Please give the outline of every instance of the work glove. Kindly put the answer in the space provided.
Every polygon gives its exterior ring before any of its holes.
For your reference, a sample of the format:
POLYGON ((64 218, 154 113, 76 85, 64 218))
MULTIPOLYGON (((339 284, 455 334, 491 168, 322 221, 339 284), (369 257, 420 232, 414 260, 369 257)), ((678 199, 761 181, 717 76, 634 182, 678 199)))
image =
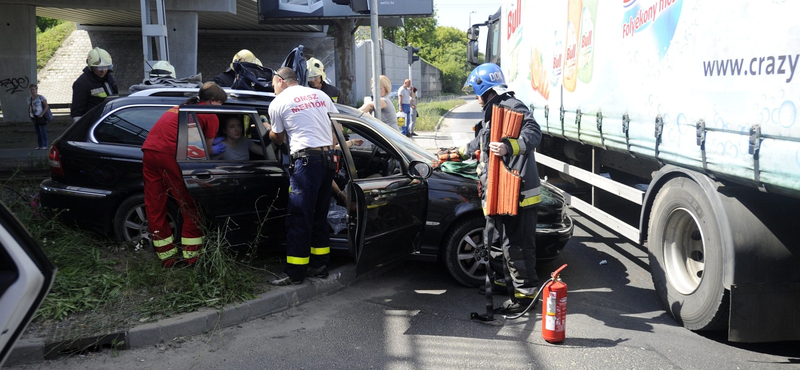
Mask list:
POLYGON ((218 137, 213 140, 212 150, 214 155, 224 153, 226 149, 226 147, 224 143, 225 138, 223 137, 218 137))

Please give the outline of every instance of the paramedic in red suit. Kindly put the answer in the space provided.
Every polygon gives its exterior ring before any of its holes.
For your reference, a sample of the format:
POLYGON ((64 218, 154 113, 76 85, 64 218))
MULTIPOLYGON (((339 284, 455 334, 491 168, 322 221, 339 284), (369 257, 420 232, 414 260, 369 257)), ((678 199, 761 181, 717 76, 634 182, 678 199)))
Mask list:
MULTIPOLYGON (((142 147, 143 155, 143 168, 145 203, 148 226, 156 252, 164 267, 172 267, 179 259, 177 244, 167 219, 167 203, 170 196, 174 198, 180 208, 183 219, 180 242, 184 261, 187 265, 193 265, 201 253, 203 242, 202 221, 196 205, 186 189, 180 170, 176 161, 176 153, 178 129, 178 105, 166 111, 155 124, 149 133, 142 147)), ((207 82, 200 88, 199 95, 191 98, 182 104, 221 105, 228 99, 223 89, 212 82, 207 82)), ((219 122, 216 114, 198 114, 197 119, 205 139, 205 147, 207 151, 224 152, 224 145, 214 147, 213 139, 218 130, 219 122)))
POLYGON ((296 75, 292 69, 283 67, 274 74, 272 82, 277 96, 269 106, 269 116, 271 125, 270 138, 276 145, 280 145, 288 139, 293 168, 290 169, 289 214, 286 221, 287 235, 287 267, 270 284, 284 286, 302 283, 306 276, 324 278, 328 276, 327 265, 330 251, 327 216, 331 194, 331 186, 335 170, 326 164, 335 144, 329 112, 339 112, 328 95, 319 90, 304 86, 298 84, 296 75))

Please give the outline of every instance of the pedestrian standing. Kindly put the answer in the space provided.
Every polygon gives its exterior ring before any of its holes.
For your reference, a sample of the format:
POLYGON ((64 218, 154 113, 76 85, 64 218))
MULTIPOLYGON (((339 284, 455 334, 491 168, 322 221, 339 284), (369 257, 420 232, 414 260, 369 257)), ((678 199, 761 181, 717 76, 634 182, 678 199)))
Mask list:
POLYGON ((418 116, 417 105, 417 88, 412 86, 411 89, 411 97, 410 114, 407 119, 408 125, 408 135, 409 137, 418 135, 415 132, 415 128, 417 121, 418 116))
MULTIPOLYGON (((183 261, 190 266, 196 263, 202 251, 203 241, 202 218, 184 183, 183 177, 176 160, 176 154, 178 131, 178 106, 174 106, 166 111, 154 125, 142 146, 145 205, 148 227, 155 250, 164 267, 171 267, 179 261, 178 248, 167 219, 167 204, 170 196, 178 203, 183 219, 181 234, 181 245, 183 261)), ((213 82, 206 82, 201 88, 198 95, 187 100, 182 105, 196 104, 201 105, 222 105, 228 98, 224 90, 213 82)), ((218 129, 219 122, 216 114, 197 114, 197 120, 205 139, 205 148, 211 155, 220 153, 226 147, 218 145, 214 147, 213 141, 218 129)))
MULTIPOLYGON (((530 304, 538 289, 538 277, 536 273, 536 257, 535 232, 537 221, 537 206, 541 202, 540 183, 534 153, 541 140, 540 127, 524 103, 514 97, 514 93, 508 90, 500 67, 491 63, 486 63, 474 68, 464 86, 473 89, 477 99, 483 110, 482 128, 473 140, 459 150, 459 154, 465 159, 474 157, 476 150, 480 150, 478 169, 480 184, 484 189, 487 184, 489 156, 499 156, 505 167, 518 173, 521 178, 517 215, 490 215, 486 217, 486 224, 484 232, 484 244, 490 247, 491 264, 496 272, 501 272, 504 264, 509 273, 514 287, 514 294, 502 312, 510 314, 521 312, 530 304), (523 114, 523 120, 518 138, 504 138, 498 142, 490 142, 491 123, 493 106, 497 106, 523 114)), ((481 194, 484 210, 486 206, 486 190, 481 194)), ((495 275, 492 280, 496 284, 506 283, 495 275)))
MULTIPOLYGON (((397 123, 396 110, 394 105, 389 96, 391 89, 391 81, 385 75, 381 75, 379 79, 380 91, 379 103, 381 111, 381 121, 399 131, 400 130, 397 123)), ((365 103, 358 109, 368 113, 375 111, 375 101, 365 103)), ((371 88, 373 84, 371 81, 371 88)))
POLYGON ((287 234, 287 267, 270 284, 284 286, 302 283, 307 276, 326 278, 328 274, 328 265, 330 249, 327 218, 332 182, 336 168, 333 158, 334 146, 333 128, 328 113, 338 112, 329 96, 315 89, 298 84, 297 76, 291 68, 283 67, 274 74, 272 81, 276 96, 269 107, 269 116, 271 125, 270 138, 277 146, 288 140, 291 158, 288 215, 286 222, 287 234))
POLYGON ((110 54, 101 48, 97 47, 89 51, 86 59, 87 65, 83 70, 83 72, 73 84, 72 87, 73 92, 72 97, 71 110, 70 114, 74 122, 78 120, 87 112, 104 101, 106 97, 118 95, 118 89, 113 74, 113 64, 110 54))
POLYGON ((38 94, 38 85, 36 84, 29 85, 29 89, 31 96, 26 99, 28 108, 28 113, 34 125, 34 129, 37 136, 37 150, 42 150, 47 148, 48 144, 48 139, 46 127, 47 123, 48 123, 45 117, 45 114, 49 108, 46 98, 42 95, 38 94))
MULTIPOLYGON (((405 114, 407 123, 410 116, 411 104, 411 97, 412 93, 411 88, 411 79, 405 79, 403 85, 399 88, 397 93, 401 109, 405 114)), ((401 133, 406 136, 409 136, 408 125, 406 124, 401 127, 401 133)))

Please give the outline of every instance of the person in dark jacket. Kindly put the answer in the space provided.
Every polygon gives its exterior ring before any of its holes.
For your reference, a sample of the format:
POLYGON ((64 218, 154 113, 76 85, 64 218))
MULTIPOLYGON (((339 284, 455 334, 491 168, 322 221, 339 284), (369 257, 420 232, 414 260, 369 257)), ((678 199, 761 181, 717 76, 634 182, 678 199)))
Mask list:
MULTIPOLYGON (((457 151, 463 159, 474 158, 479 149, 479 162, 477 170, 482 188, 486 188, 490 156, 499 156, 502 163, 510 169, 518 171, 521 181, 518 200, 518 210, 516 215, 487 215, 484 233, 484 245, 490 246, 491 264, 496 273, 494 281, 506 283, 496 276, 502 276, 504 262, 512 281, 514 294, 509 303, 504 307, 503 313, 519 313, 530 304, 538 289, 538 279, 536 271, 536 259, 535 232, 537 221, 537 205, 541 202, 540 181, 534 156, 535 150, 541 140, 541 132, 540 127, 524 103, 514 97, 513 92, 508 90, 500 67, 491 63, 486 63, 474 68, 464 86, 473 89, 484 113, 482 128, 473 140, 457 151), (523 114, 522 124, 518 138, 503 137, 501 141, 490 141, 492 106, 497 106, 523 114)), ((486 191, 482 191, 481 195, 483 207, 486 215, 486 191)))
POLYGON ((307 67, 308 73, 307 80, 310 87, 321 90, 325 93, 332 99, 334 103, 338 102, 338 97, 341 91, 336 87, 326 82, 326 74, 324 71, 324 65, 317 59, 312 57, 307 62, 307 67))
POLYGON ((234 69, 234 62, 242 62, 253 63, 262 66, 261 62, 252 52, 247 49, 242 49, 234 55, 228 69, 214 77, 213 82, 214 82, 221 87, 228 88, 232 87, 236 77, 236 73, 234 69))
POLYGON ((74 122, 78 120, 82 116, 92 108, 103 102, 107 97, 118 95, 118 89, 113 74, 113 64, 110 54, 101 48, 97 47, 89 51, 87 58, 87 66, 72 86, 73 93, 70 114, 74 122))

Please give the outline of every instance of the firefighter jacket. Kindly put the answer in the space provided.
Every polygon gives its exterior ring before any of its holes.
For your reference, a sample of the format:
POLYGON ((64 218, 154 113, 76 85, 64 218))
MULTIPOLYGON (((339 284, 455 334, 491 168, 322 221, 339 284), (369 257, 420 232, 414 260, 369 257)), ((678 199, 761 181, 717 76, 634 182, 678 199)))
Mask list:
POLYGON ((73 117, 78 117, 82 116, 91 109, 104 101, 106 97, 118 95, 118 89, 111 70, 109 70, 105 77, 101 78, 94 73, 91 68, 87 66, 83 70, 81 76, 73 83, 72 88, 73 91, 70 115, 73 117))
MULTIPOLYGON (((476 149, 481 151, 477 171, 482 187, 487 185, 489 155, 493 155, 489 149, 491 125, 492 106, 496 105, 524 114, 518 139, 504 137, 502 141, 507 147, 507 153, 501 160, 508 168, 519 172, 521 179, 519 199, 519 208, 525 208, 534 206, 541 202, 540 185, 540 180, 534 155, 535 149, 539 144, 542 138, 540 127, 524 103, 514 97, 512 92, 508 92, 497 95, 484 105, 484 112, 483 127, 472 141, 457 150, 463 159, 475 158, 476 149)), ((486 200, 486 191, 481 191, 482 204, 485 210, 486 200)))

